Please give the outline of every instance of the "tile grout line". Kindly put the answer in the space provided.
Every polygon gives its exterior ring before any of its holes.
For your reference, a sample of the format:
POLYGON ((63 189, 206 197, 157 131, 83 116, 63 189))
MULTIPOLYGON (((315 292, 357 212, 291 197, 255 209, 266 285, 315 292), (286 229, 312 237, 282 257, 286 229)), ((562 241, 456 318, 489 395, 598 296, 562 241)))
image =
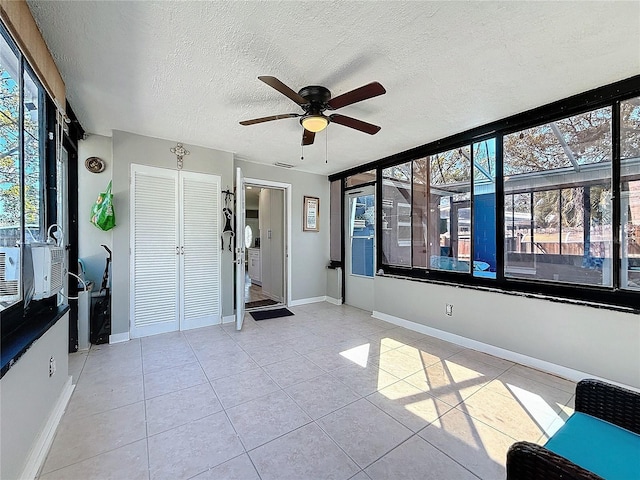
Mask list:
MULTIPOLYGON (((231 419, 228 414, 225 406, 220 399, 213 385, 211 380, 206 373, 203 366, 201 364, 199 359, 196 353, 196 358, 198 358, 198 362, 203 371, 204 372, 210 386, 219 402, 226 419, 229 424, 233 430, 243 450, 243 453, 225 461, 220 464, 221 465, 226 462, 238 457, 242 455, 246 455, 251 463, 260 480, 262 478, 252 459, 248 453, 246 446, 243 441, 231 419)), ((224 333, 230 337, 226 332, 224 333)), ((218 465, 217 465, 211 468, 217 467, 218 465)), ((190 346, 193 348, 189 342, 190 346)))
MULTIPOLYGON (((248 455, 251 460, 254 467, 260 476, 258 469, 256 468, 250 453, 251 452, 257 449, 289 434, 293 432, 311 424, 315 424, 331 441, 341 451, 351 460, 356 467, 360 468, 360 471, 364 471, 355 460, 345 451, 342 448, 317 422, 317 420, 312 418, 304 409, 301 405, 300 406, 291 395, 263 368, 261 365, 260 367, 264 374, 268 376, 280 389, 282 391, 312 420, 292 430, 291 430, 249 450, 246 450, 248 455)), ((321 367, 311 360, 306 359, 323 371, 323 373, 312 378, 304 380, 300 382, 295 383, 286 387, 287 388, 303 383, 307 381, 312 380, 324 374, 330 374, 330 372, 326 371, 321 367)), ((359 398, 348 404, 354 403, 361 399, 359 398)), ((331 377, 339 381, 341 381, 333 376, 331 377)), ((335 412, 331 412, 326 415, 328 415, 335 412)), ((359 396, 355 391, 354 393, 359 396)), ((340 408, 344 408, 345 406, 340 408)), ((336 411, 340 409, 334 410, 336 411)), ((225 411, 226 414, 226 408, 225 411)))
MULTIPOLYGON (((477 417, 473 415, 468 411, 467 406, 465 402, 475 395, 488 386, 490 382, 488 382, 475 392, 470 395, 454 407, 452 407, 463 414, 468 416, 478 422, 494 430, 501 434, 514 440, 514 442, 521 440, 521 438, 516 438, 510 434, 501 430, 477 417)), ((538 442, 545 434, 544 428, 538 424, 538 426, 542 432, 541 436, 538 438, 538 442)), ((505 398, 511 398, 496 392, 495 393, 505 398)), ((498 375, 500 376, 494 378, 492 381, 498 379, 502 374, 498 375)), ((505 371, 503 374, 507 372, 505 371)))
MULTIPOLYGON (((143 439, 139 439, 98 453, 61 467, 44 473, 46 475, 79 464, 83 462, 100 456, 104 454, 112 452, 118 449, 141 441, 143 439)), ((76 420, 85 419, 94 416, 103 414, 124 407, 134 405, 141 402, 133 402, 128 404, 112 408, 91 414, 77 417, 76 420)), ((45 458, 45 460, 39 470, 37 479, 43 474, 42 469, 44 466, 51 450, 50 450, 45 458)), ((52 445, 57 436, 58 432, 56 432, 52 445)), ((146 428, 146 412, 145 414, 145 430, 146 428)), ((77 379, 80 380, 80 374, 77 379)), ((70 420, 74 420, 72 416, 70 420)), ((142 402, 144 402, 143 398, 142 402)), ((144 383, 143 388, 144 390, 144 383)))
POLYGON ((141 438, 125 444, 123 444, 118 446, 114 448, 95 454, 72 463, 46 472, 40 472, 38 478, 43 475, 48 475, 55 472, 62 470, 81 463, 101 456, 108 453, 114 452, 114 451, 124 447, 129 446, 146 439, 141 438))
POLYGON ((149 436, 149 431, 147 411, 147 405, 146 390, 145 381, 144 364, 143 343, 144 342, 140 341, 140 352, 141 362, 142 378, 143 400, 144 410, 145 426, 145 430, 146 434, 145 439, 147 455, 147 478, 150 480, 151 478, 151 464, 150 459, 149 436))
MULTIPOLYGON (((234 432, 243 449, 243 453, 230 458, 218 464, 196 473, 188 478, 193 478, 214 468, 247 453, 246 448, 235 427, 231 421, 210 380, 206 374, 198 356, 197 355, 191 343, 186 335, 182 334, 190 348, 196 359, 196 362, 191 363, 197 363, 203 372, 207 381, 202 383, 174 391, 151 398, 157 398, 164 395, 167 395, 201 385, 208 384, 212 390, 221 408, 221 411, 210 413, 202 417, 196 419, 190 420, 183 424, 175 426, 161 432, 156 432, 153 436, 165 433, 176 428, 179 428, 189 424, 220 413, 224 413, 227 420, 234 432)), ((147 444, 148 442, 148 434, 147 436, 147 444)))
MULTIPOLYGON (((364 472, 365 468, 366 468, 380 458, 382 458, 382 456, 377 459, 373 462, 365 467, 361 467, 359 463, 355 461, 355 460, 330 434, 330 433, 325 430, 317 421, 313 421, 329 439, 349 458, 360 470, 364 472)), ((385 453, 383 456, 387 454, 385 453)), ((323 418, 325 417, 320 417, 323 418)))
MULTIPOLYGON (((416 433, 397 446, 393 450, 394 450, 404 443, 408 442, 411 438, 415 437, 426 442, 445 456, 475 477, 482 480, 482 477, 472 471, 464 465, 459 462, 444 451, 439 448, 435 445, 430 442, 419 435, 419 432, 416 433)), ((432 422, 419 431, 421 431, 428 427, 432 422)), ((367 468, 371 466, 370 464, 367 468)), ((381 459, 375 460, 377 461, 381 459)))
MULTIPOLYGON (((392 451, 399 447, 399 446, 403 444, 413 437, 415 436, 419 436, 418 433, 433 423, 434 422, 430 422, 422 428, 416 432, 415 432, 407 426, 395 418, 387 412, 376 405, 368 399, 368 396, 372 395, 377 392, 374 392, 366 396, 361 397, 361 399, 364 399, 371 405, 386 415, 394 421, 405 428, 411 432, 411 435, 406 439, 393 447, 389 450, 382 454, 381 456, 374 460, 364 467, 361 467, 361 470, 364 472, 365 469, 369 467, 376 462, 392 451)), ((318 424, 319 427, 324 431, 344 453, 359 467, 361 466, 345 451, 337 443, 330 434, 323 429, 321 425, 317 423, 317 420, 319 420, 329 415, 331 415, 331 413, 335 413, 335 411, 334 411, 316 420, 314 420, 314 423, 318 424)), ((400 381, 404 381, 404 378, 399 379, 391 385, 394 385, 400 382, 400 381)), ((463 465, 463 468, 471 473, 475 476, 477 477, 477 475, 476 475, 465 467, 463 465)), ((377 367, 379 368, 385 371, 385 372, 394 376, 391 372, 388 372, 381 367, 377 367)), ((359 399, 347 404, 350 405, 354 403, 360 399, 359 399)), ((451 408, 455 408, 453 406, 449 405, 451 407, 447 412, 451 410, 451 408)), ((340 408, 345 408, 347 405, 346 405, 340 408)), ((411 374, 406 377, 405 378, 412 375, 413 374, 411 374)), ((405 356, 409 357, 409 354, 405 356)), ((437 418, 439 418, 443 415, 441 415, 437 418)), ((447 457, 452 458, 448 456, 447 454, 447 457)), ((401 347, 397 347, 395 348, 399 348, 401 347)), ((436 361, 434 364, 437 363, 436 361)), ((335 379, 338 380, 339 382, 339 379, 335 379)), ((418 437, 421 438, 422 440, 422 437, 418 437)), ((458 463, 457 460, 456 463, 458 463)), ((404 352, 399 352, 402 353, 404 352)), ((385 387, 386 388, 389 386, 385 387)))

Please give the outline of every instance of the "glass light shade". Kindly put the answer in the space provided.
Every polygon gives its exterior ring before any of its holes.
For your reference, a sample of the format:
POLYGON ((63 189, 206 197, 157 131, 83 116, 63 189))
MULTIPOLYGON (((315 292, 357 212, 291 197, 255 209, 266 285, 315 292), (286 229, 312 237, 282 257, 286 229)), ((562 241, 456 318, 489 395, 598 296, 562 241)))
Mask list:
POLYGON ((326 128, 329 122, 327 118, 323 116, 319 115, 312 115, 302 119, 302 124, 305 129, 309 131, 314 133, 319 132, 326 128))

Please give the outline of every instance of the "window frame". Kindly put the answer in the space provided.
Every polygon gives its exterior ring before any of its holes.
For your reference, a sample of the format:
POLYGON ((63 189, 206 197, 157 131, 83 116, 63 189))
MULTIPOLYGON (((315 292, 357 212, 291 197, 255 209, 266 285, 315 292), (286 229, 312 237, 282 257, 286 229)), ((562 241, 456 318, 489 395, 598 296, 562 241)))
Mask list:
MULTIPOLYGON (((40 318, 44 313, 56 308, 57 300, 56 296, 37 301, 33 300, 27 305, 25 304, 24 273, 25 251, 24 247, 27 242, 26 220, 24 205, 26 200, 25 179, 25 110, 24 99, 25 89, 24 85, 26 74, 30 77, 38 91, 38 137, 39 149, 38 194, 39 212, 38 221, 41 237, 45 236, 49 225, 55 223, 57 212, 55 197, 57 189, 57 180, 55 172, 56 158, 55 139, 51 140, 47 132, 54 131, 55 115, 51 114, 55 107, 41 81, 4 24, 0 21, 0 35, 13 51, 18 59, 19 91, 19 164, 22 208, 20 222, 20 257, 21 261, 20 288, 20 298, 1 311, 2 344, 16 332, 40 318)), ((44 237, 39 241, 46 241, 44 237)))
MULTIPOLYGON (((452 272, 414 267, 388 265, 383 263, 380 249, 377 250, 377 268, 383 269, 385 275, 393 275, 416 280, 474 288, 486 288, 507 293, 530 294, 563 301, 574 301, 591 305, 602 304, 607 307, 640 310, 640 292, 620 289, 620 190, 620 102, 640 96, 640 74, 636 76, 582 93, 469 130, 329 176, 330 181, 343 178, 376 168, 380 180, 384 169, 449 150, 495 138, 496 146, 496 266, 496 278, 474 277, 472 268, 469 273, 452 272), (612 207, 613 252, 611 256, 613 264, 613 281, 611 286, 602 286, 567 284, 509 278, 504 278, 504 193, 503 148, 505 136, 529 128, 594 110, 604 107, 612 107, 612 176, 611 180, 614 199, 612 207)), ((382 206, 376 205, 378 220, 376 228, 381 229, 382 206)), ((382 184, 378 181, 378 197, 382 198, 382 184)), ((473 189, 471 203, 473 209, 473 189)), ((376 234, 381 238, 379 229, 376 234)))

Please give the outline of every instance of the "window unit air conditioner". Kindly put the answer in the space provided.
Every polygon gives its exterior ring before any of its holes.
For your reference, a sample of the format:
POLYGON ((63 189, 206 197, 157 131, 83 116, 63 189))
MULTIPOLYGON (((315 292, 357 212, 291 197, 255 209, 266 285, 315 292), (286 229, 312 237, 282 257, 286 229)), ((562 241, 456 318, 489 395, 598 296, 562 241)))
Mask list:
POLYGON ((64 248, 51 244, 31 244, 34 274, 34 284, 35 290, 33 299, 38 300, 51 297, 59 292, 62 289, 65 273, 66 275, 64 261, 65 259, 64 248))
POLYGON ((21 272, 20 265, 20 247, 0 247, 0 303, 10 304, 20 299, 20 276, 21 272))

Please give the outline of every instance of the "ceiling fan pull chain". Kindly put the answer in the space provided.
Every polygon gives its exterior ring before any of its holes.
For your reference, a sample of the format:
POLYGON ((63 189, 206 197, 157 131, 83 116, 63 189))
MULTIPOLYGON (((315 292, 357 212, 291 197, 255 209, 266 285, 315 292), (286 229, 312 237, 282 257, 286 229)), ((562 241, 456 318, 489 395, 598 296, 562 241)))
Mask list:
POLYGON ((304 146, 305 145, 301 144, 301 156, 300 158, 302 162, 304 160, 304 156, 303 154, 304 150, 304 146))
POLYGON ((330 129, 325 129, 325 164, 328 164, 328 130, 330 129))

